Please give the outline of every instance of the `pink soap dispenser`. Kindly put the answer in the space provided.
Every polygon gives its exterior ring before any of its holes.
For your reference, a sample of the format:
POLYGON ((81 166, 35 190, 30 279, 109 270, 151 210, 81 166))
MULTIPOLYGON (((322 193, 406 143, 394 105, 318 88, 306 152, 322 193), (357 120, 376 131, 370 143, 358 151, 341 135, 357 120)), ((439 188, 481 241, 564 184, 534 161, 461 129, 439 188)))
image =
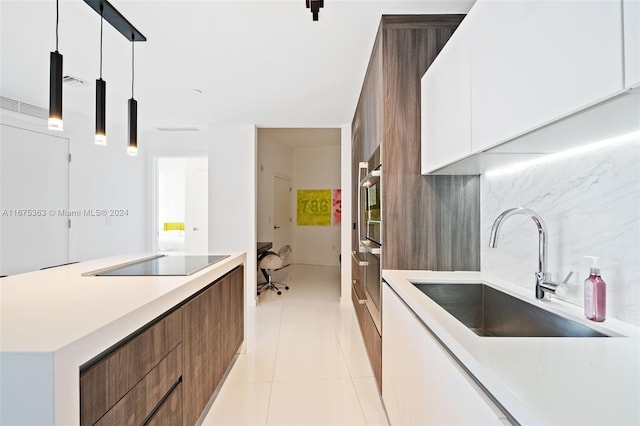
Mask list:
POLYGON ((593 256, 585 256, 586 258, 590 258, 592 260, 592 264, 589 277, 584 281, 584 312, 587 319, 598 322, 604 321, 606 316, 606 283, 602 280, 598 266, 598 261, 599 257, 593 256))

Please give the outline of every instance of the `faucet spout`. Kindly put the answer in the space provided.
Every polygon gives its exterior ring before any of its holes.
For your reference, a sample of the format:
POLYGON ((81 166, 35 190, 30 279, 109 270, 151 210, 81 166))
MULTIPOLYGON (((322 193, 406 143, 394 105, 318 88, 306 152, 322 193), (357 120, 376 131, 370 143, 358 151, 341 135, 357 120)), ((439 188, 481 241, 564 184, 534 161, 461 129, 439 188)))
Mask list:
POLYGON ((545 288, 542 284, 550 280, 550 275, 547 271, 547 255, 548 251, 547 238, 547 229, 544 221, 538 213, 530 209, 521 207, 504 210, 496 219, 493 224, 490 235, 489 248, 496 248, 498 241, 498 235, 505 220, 511 216, 520 214, 529 216, 537 226, 539 239, 538 250, 538 271, 536 274, 536 298, 540 299, 544 298, 544 294, 545 288))

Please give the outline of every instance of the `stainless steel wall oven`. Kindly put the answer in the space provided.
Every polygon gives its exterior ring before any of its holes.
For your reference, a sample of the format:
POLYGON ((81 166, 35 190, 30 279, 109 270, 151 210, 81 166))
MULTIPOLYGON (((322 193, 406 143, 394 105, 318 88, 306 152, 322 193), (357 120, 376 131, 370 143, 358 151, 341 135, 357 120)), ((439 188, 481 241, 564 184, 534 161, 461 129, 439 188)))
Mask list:
POLYGON ((382 231, 381 227, 382 221, 382 194, 380 178, 382 173, 382 166, 380 162, 380 147, 378 147, 368 162, 361 162, 361 171, 359 209, 359 251, 365 253, 365 259, 367 263, 365 267, 364 285, 367 307, 380 333, 381 331, 380 315, 381 303, 381 264, 380 259, 382 248, 382 231))

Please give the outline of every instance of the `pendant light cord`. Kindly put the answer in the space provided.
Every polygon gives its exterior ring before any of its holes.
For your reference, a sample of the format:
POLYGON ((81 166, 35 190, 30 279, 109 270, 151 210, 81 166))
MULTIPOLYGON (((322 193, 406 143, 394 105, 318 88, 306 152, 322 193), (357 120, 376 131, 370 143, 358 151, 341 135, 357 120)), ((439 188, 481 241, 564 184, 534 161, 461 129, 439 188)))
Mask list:
POLYGON ((100 30, 100 79, 102 79, 102 66, 103 38, 103 20, 104 22, 103 15, 103 6, 104 5, 100 4, 101 25, 100 30))
POLYGON ((59 17, 59 2, 60 1, 56 0, 56 52, 58 52, 58 35, 59 17))
POLYGON ((134 87, 135 69, 134 62, 135 58, 134 53, 134 49, 135 43, 133 39, 132 41, 132 86, 131 84, 132 92, 132 98, 134 98, 134 87))

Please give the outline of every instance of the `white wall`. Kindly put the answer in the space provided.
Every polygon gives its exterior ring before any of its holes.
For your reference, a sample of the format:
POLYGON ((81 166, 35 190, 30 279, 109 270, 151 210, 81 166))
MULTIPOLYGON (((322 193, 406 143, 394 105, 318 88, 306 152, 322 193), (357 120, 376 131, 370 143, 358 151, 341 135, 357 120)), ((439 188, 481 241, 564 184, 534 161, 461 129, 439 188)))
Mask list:
MULTIPOLYGON (((102 218, 79 218, 70 230, 70 241, 74 242, 70 254, 71 260, 83 260, 119 254, 146 251, 145 236, 147 223, 144 199, 145 189, 145 161, 142 155, 133 157, 126 154, 127 140, 127 131, 126 126, 107 121, 107 147, 97 146, 93 143, 95 128, 94 117, 87 115, 78 115, 68 112, 64 118, 64 127, 72 132, 71 143, 72 161, 70 165, 70 209, 87 208, 124 209, 129 210, 126 217, 102 218)), ((148 143, 145 139, 139 138, 139 149, 144 150, 148 143)))
POLYGON ((287 145, 268 140, 261 140, 259 137, 257 145, 257 161, 258 161, 256 174, 257 196, 257 241, 274 241, 273 222, 272 218, 273 212, 273 193, 274 175, 291 179, 293 174, 293 150, 287 145))
POLYGON ((343 125, 341 128, 341 160, 342 214, 341 237, 341 252, 342 256, 341 269, 341 304, 345 306, 352 306, 351 295, 352 282, 351 255, 351 234, 352 230, 351 225, 352 210, 351 179, 351 154, 352 150, 351 139, 351 125, 343 125))
POLYGON ((293 196, 294 212, 293 219, 294 223, 293 230, 293 259, 295 263, 335 266, 339 266, 339 256, 341 252, 340 233, 340 226, 297 226, 297 189, 341 189, 341 149, 340 145, 319 147, 295 149, 293 153, 293 196))
MULTIPOLYGON (((120 210, 126 211, 126 215, 100 217, 82 216, 72 218, 72 225, 69 231, 69 261, 79 261, 119 254, 141 252, 145 250, 145 162, 142 156, 132 157, 126 154, 126 127, 107 121, 107 146, 96 146, 93 141, 95 128, 93 116, 65 111, 63 136, 69 138, 72 161, 69 166, 69 210, 95 209, 120 210)), ((48 132, 46 121, 3 111, 1 117, 2 123, 32 130, 48 132)), ((140 139, 140 150, 144 149, 147 141, 140 139)))
POLYGON ((216 252, 243 251, 247 253, 247 262, 245 271, 247 307, 256 305, 256 200, 256 130, 254 125, 217 126, 209 129, 209 251, 216 252))
POLYGON ((640 135, 634 141, 606 146, 594 151, 539 164, 508 174, 481 177, 482 270, 518 284, 534 291, 534 274, 537 269, 537 231, 530 218, 523 216, 510 217, 503 225, 497 249, 487 248, 491 226, 496 217, 507 208, 522 206, 536 210, 545 221, 549 232, 549 269, 555 281, 562 281, 569 271, 575 271, 567 290, 567 301, 583 307, 583 281, 588 276, 590 262, 582 256, 592 255, 601 256, 601 274, 607 285, 607 315, 635 324, 640 324, 640 236, 640 135))

